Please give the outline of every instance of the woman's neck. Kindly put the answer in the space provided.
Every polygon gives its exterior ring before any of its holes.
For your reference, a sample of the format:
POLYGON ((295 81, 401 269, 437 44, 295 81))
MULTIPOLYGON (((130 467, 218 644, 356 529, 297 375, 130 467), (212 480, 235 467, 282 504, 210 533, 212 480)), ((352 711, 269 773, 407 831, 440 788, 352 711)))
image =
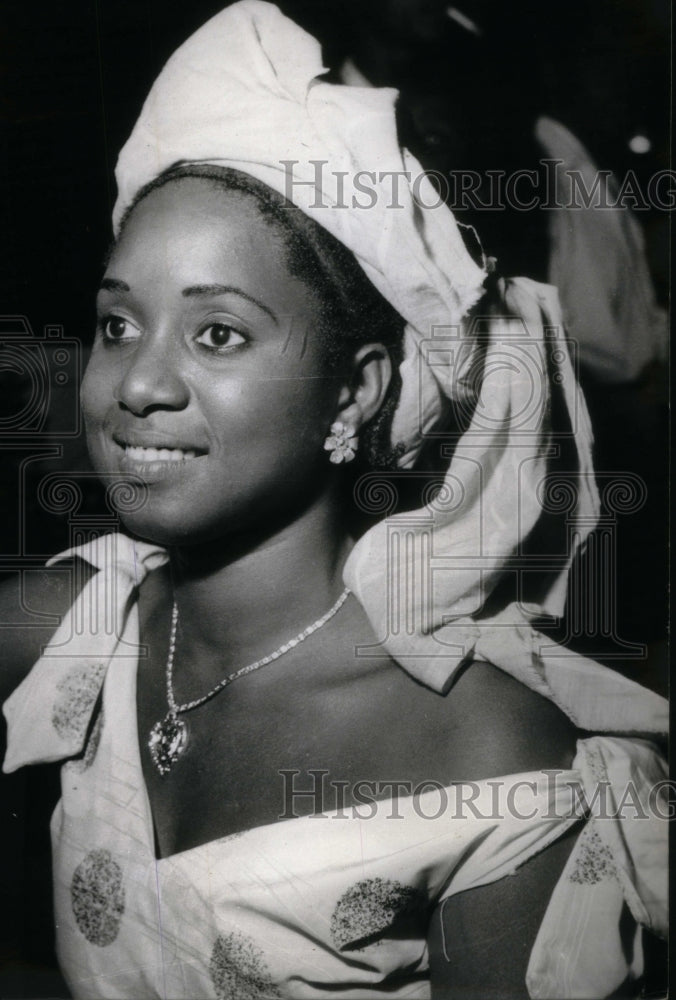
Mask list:
POLYGON ((171 550, 171 563, 174 597, 179 609, 182 645, 197 654, 221 656, 225 647, 234 660, 244 657, 249 660, 265 655, 323 615, 336 600, 343 588, 342 571, 351 543, 340 525, 342 520, 337 503, 325 497, 294 520, 263 537, 251 537, 240 531, 232 541, 215 542, 196 548, 171 550))

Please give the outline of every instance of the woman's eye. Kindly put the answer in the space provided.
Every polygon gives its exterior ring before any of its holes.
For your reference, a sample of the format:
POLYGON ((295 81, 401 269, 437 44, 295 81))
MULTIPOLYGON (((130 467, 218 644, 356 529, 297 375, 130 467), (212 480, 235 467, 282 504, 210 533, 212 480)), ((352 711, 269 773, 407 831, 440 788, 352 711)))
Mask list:
POLYGON ((136 338, 139 334, 139 329, 129 321, 119 316, 114 315, 110 315, 100 320, 99 325, 105 340, 117 342, 126 341, 136 338))
POLYGON ((222 350, 240 345, 246 342, 246 337, 229 325, 222 323, 213 323, 201 330, 196 340, 196 342, 214 351, 222 350))

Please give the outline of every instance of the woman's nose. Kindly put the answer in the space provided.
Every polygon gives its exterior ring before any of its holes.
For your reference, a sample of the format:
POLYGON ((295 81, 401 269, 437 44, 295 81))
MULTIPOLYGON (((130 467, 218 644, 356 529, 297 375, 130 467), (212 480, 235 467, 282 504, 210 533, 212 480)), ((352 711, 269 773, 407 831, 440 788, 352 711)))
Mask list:
POLYGON ((156 409, 183 409, 189 402, 189 389, 181 373, 178 358, 174 357, 171 349, 152 338, 140 342, 128 359, 116 392, 115 396, 120 405, 138 415, 144 415, 156 409))

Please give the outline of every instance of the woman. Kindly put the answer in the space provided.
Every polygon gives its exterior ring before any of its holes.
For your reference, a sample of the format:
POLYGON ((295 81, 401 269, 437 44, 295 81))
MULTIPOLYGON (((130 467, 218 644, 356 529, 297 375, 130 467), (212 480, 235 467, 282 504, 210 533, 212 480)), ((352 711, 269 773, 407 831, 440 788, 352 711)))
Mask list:
POLYGON ((641 979, 641 924, 663 931, 658 844, 664 824, 647 806, 664 770, 651 742, 579 731, 658 733, 665 719, 661 699, 543 640, 530 622, 560 606, 573 547, 593 524, 595 501, 586 426, 549 292, 528 282, 494 285, 506 302, 479 305, 486 273, 470 256, 448 210, 424 208, 433 192, 396 142, 392 92, 352 90, 323 83, 317 44, 267 4, 245 0, 218 15, 179 50, 162 73, 119 160, 115 239, 99 292, 97 339, 81 394, 95 468, 114 482, 126 534, 108 535, 57 558, 76 558, 79 591, 71 610, 71 586, 42 593, 43 608, 65 617, 54 636, 24 635, 11 653, 18 686, 5 705, 9 734, 5 770, 38 761, 62 761, 62 798, 52 822, 59 957, 75 997, 444 996, 604 996, 641 979), (630 778, 647 821, 603 817, 593 805, 596 788, 608 785, 615 802, 630 778), (556 504, 547 487, 576 482, 562 555, 550 548, 556 504), (366 468, 388 467, 408 509, 391 517, 391 497, 366 468), (352 492, 373 523, 355 545, 349 527, 352 492))

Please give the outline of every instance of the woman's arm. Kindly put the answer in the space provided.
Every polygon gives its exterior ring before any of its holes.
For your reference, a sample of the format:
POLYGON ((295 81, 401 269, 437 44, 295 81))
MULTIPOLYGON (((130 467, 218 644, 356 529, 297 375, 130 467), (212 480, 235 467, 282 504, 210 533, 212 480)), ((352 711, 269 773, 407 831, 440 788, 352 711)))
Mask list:
MULTIPOLYGON (((515 874, 448 898, 433 912, 428 939, 433 1000, 521 1000, 529 997, 524 982, 530 954, 552 893, 579 833, 578 823, 558 840, 520 867, 515 874)), ((475 780, 547 768, 570 768, 579 732, 558 708, 490 664, 474 663, 466 670, 449 694, 456 729, 452 745, 463 774, 475 780)))
POLYGON ((579 832, 577 824, 559 840, 527 862, 514 874, 491 884, 470 890, 449 898, 435 910, 430 926, 429 943, 432 1000, 528 1000, 525 977, 531 951, 550 898, 579 832))

